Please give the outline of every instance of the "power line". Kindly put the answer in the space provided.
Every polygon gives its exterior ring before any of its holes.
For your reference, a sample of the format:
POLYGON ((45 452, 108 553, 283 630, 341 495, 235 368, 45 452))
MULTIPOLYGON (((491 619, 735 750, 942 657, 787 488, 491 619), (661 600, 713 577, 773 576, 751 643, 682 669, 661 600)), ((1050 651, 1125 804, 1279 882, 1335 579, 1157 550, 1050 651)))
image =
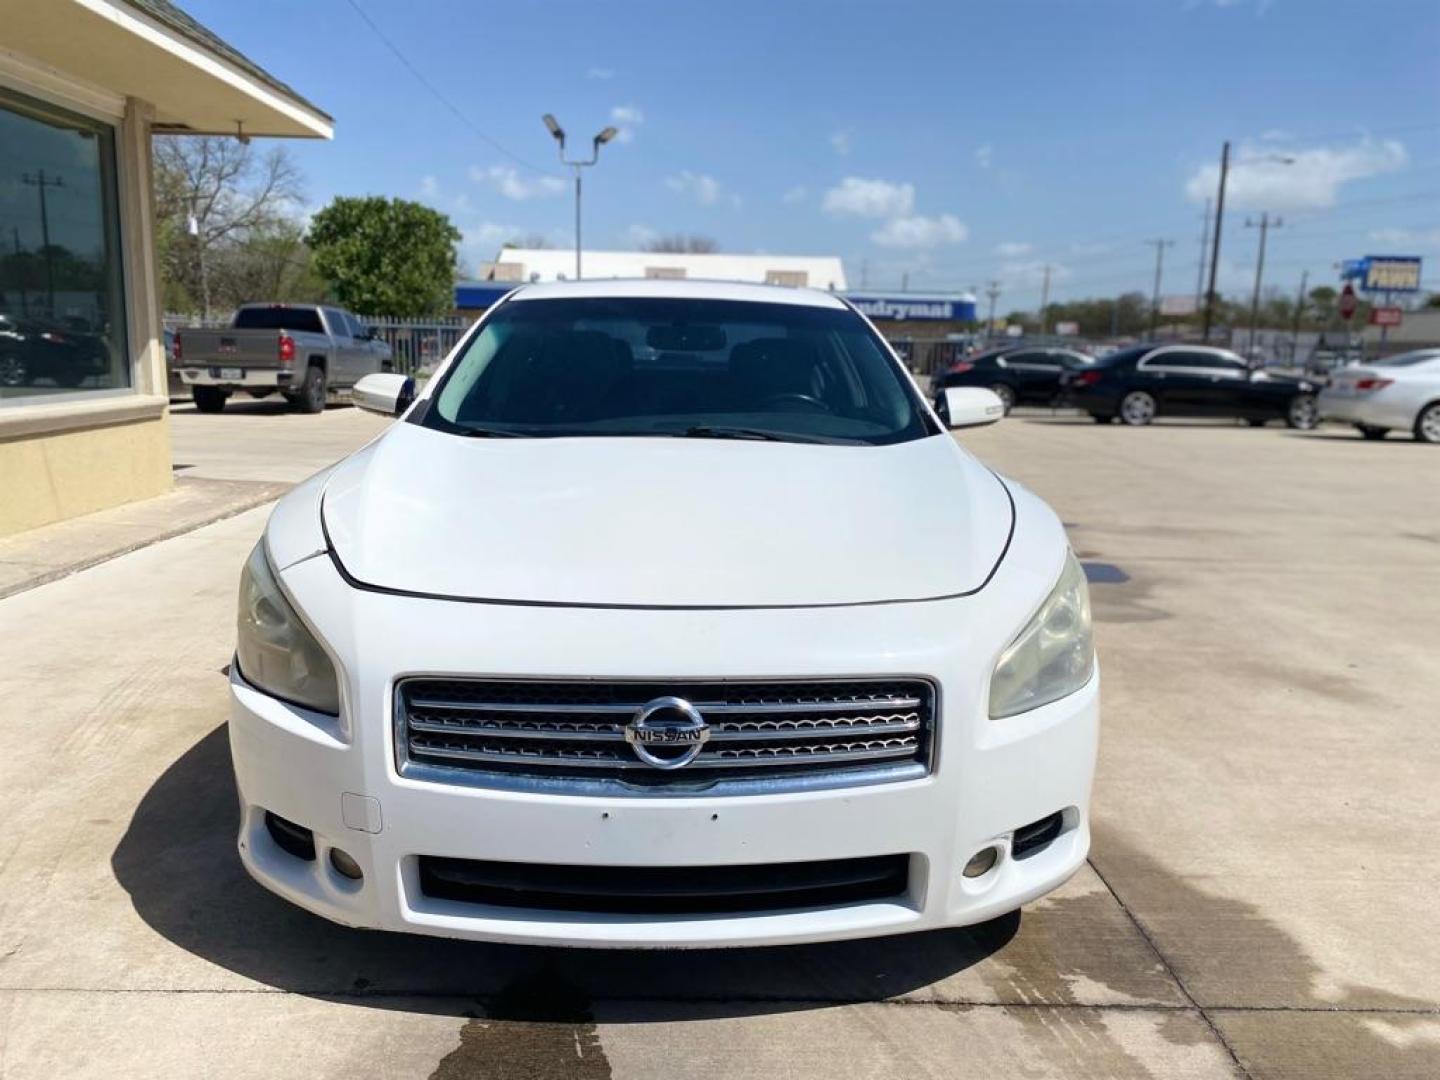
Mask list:
POLYGON ((356 0, 345 0, 375 35, 420 84, 466 127, 476 136, 502 154, 531 171, 546 175, 559 175, 550 170, 539 167, 512 152, 477 126, 414 65, 394 43, 363 10, 356 0))

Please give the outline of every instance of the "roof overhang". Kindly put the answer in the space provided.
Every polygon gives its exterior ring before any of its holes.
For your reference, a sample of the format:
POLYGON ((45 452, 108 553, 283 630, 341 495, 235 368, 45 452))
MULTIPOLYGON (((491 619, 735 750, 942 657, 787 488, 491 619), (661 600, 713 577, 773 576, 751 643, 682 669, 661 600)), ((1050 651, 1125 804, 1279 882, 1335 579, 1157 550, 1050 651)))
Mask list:
POLYGON ((155 108, 154 127, 179 133, 316 138, 333 138, 333 120, 235 53, 226 54, 217 38, 215 49, 148 14, 142 6, 119 0, 47 0, 42 4, 21 0, 0 0, 0 17, 6 47, 113 92, 148 102, 155 108))

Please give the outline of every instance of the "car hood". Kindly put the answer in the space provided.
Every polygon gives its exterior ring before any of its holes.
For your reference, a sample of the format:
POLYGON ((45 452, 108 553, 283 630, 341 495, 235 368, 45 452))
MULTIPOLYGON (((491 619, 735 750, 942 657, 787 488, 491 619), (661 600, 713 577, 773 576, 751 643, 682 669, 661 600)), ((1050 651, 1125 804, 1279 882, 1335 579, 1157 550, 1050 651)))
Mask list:
POLYGON ((470 600, 579 606, 698 607, 818 606, 932 598, 975 591, 987 581, 1008 546, 1015 510, 1004 484, 945 435, 880 447, 675 438, 466 438, 399 422, 383 436, 336 468, 325 490, 322 514, 329 545, 346 575, 356 584, 393 591, 470 600))

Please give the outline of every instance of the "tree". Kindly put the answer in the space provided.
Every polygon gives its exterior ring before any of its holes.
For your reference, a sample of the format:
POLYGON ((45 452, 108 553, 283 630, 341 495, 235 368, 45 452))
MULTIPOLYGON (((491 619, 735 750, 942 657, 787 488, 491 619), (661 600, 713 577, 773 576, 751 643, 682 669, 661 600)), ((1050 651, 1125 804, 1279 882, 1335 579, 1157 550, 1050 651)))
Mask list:
POLYGON ((221 136, 167 137, 156 138, 154 184, 158 250, 167 305, 193 307, 197 302, 208 319, 219 302, 231 307, 245 297, 233 295, 219 283, 226 275, 226 262, 254 236, 271 231, 295 215, 302 195, 299 174, 283 147, 261 155, 253 145, 221 136))
POLYGON ((641 246, 642 251, 657 253, 687 253, 706 254, 719 252, 720 247, 717 241, 704 235, 675 233, 660 236, 647 240, 641 246))
POLYGON ((314 267, 330 284, 339 301, 358 314, 376 316, 419 317, 447 310, 453 306, 453 288, 457 265, 456 245, 462 237, 446 215, 414 201, 371 196, 338 197, 313 217, 306 241, 314 253, 314 267))

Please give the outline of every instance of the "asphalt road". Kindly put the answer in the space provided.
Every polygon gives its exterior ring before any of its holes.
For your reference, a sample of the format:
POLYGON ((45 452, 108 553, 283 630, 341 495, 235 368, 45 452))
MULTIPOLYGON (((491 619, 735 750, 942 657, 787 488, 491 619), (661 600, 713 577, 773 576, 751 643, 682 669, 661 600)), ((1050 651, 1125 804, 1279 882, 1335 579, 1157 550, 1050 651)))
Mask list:
MULTIPOLYGON (((1439 834, 1440 530, 1440 452, 1401 441, 1367 444, 1345 433, 1174 424, 1139 431, 1060 419, 1014 417, 961 441, 1056 506, 1091 571, 1106 694, 1092 864, 1060 891, 1017 916, 970 930, 825 946, 694 954, 573 952, 457 943, 344 930, 290 907, 248 882, 233 853, 234 798, 223 730, 237 568, 265 521, 260 508, 0 601, 0 1073, 0 1077, 677 1077, 1083 1077, 1432 1078, 1440 1074, 1439 834)), ((176 461, 218 478, 291 481, 371 437, 379 425, 350 409, 305 418, 259 405, 216 416, 175 415, 176 461)))

